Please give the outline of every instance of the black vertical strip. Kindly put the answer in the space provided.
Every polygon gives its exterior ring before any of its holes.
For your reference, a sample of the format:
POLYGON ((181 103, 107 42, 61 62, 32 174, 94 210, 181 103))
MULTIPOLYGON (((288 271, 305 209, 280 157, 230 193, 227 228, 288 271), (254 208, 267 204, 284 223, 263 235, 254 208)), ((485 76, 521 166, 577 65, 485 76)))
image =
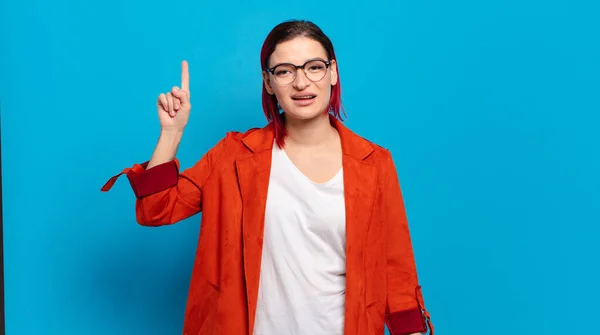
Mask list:
MULTIPOLYGON (((1 315, 0 320, 0 334, 5 335, 5 308, 4 299, 5 295, 4 286, 4 259, 3 228, 3 215, 2 182, 2 132, 1 121, 0 122, 0 286, 1 284, 0 290, 1 294, 0 299, 0 311, 1 315)), ((0 105, 0 120, 1 120, 2 110, 0 105)))

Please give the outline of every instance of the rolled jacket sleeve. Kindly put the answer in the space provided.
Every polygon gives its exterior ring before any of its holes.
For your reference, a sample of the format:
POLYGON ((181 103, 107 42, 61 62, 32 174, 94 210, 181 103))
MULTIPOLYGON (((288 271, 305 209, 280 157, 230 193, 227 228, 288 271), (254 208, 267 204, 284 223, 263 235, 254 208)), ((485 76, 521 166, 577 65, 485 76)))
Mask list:
POLYGON ((172 224, 194 215, 202 211, 202 194, 204 186, 216 168, 217 162, 225 150, 225 144, 227 137, 225 137, 205 154, 191 167, 181 172, 179 161, 175 159, 147 169, 148 162, 134 165, 123 170, 118 174, 110 178, 100 190, 106 192, 110 190, 120 176, 126 175, 136 198, 136 217, 139 225, 156 226, 172 224))

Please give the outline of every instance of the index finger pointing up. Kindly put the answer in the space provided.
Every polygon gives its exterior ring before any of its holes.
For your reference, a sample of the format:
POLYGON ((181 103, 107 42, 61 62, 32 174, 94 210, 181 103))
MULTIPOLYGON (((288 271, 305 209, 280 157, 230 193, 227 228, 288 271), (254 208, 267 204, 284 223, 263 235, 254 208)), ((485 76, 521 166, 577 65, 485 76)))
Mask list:
POLYGON ((182 63, 181 85, 181 89, 189 94, 189 72, 188 65, 187 61, 184 60, 182 63))

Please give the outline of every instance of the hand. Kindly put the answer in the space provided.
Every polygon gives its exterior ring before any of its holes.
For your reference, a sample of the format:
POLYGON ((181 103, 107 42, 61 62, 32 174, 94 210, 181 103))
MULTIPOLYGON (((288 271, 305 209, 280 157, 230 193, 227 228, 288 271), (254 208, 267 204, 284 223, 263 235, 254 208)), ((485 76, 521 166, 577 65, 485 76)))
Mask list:
POLYGON ((191 108, 189 86, 189 76, 188 63, 184 60, 182 63, 181 87, 174 86, 171 91, 171 92, 160 94, 157 103, 159 120, 162 130, 175 130, 182 131, 185 127, 188 121, 191 108))

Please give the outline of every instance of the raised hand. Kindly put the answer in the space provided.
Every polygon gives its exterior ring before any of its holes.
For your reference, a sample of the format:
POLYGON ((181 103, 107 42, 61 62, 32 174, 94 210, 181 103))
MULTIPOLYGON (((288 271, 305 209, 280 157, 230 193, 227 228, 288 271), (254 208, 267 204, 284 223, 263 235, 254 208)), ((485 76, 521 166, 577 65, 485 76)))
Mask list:
POLYGON ((183 130, 188 122, 189 116, 191 109, 189 85, 189 74, 188 63, 184 60, 182 64, 181 83, 181 87, 174 86, 170 92, 161 94, 159 95, 157 103, 159 120, 162 130, 183 130))

